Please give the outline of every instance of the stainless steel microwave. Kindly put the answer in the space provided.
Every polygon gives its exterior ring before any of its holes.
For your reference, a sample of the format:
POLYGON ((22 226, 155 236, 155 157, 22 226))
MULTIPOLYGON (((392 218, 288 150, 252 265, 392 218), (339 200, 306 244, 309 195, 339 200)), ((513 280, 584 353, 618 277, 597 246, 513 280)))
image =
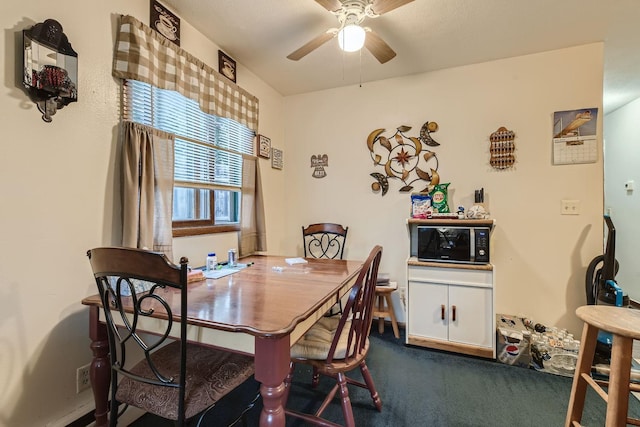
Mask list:
POLYGON ((486 264, 490 262, 490 228, 482 226, 463 226, 419 225, 417 229, 417 250, 418 260, 423 261, 446 262, 476 264, 486 264))

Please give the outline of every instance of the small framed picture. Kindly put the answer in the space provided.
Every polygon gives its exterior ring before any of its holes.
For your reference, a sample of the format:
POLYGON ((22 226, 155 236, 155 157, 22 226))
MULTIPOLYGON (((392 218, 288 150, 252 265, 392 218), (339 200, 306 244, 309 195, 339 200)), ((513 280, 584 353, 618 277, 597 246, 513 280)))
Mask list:
POLYGON ((272 168, 277 169, 283 169, 283 151, 279 149, 276 148, 272 148, 272 168))
POLYGON ((236 61, 224 53, 224 52, 220 50, 218 51, 219 61, 219 72, 229 79, 236 84, 236 61))
POLYGON ((271 152, 271 139, 263 135, 258 135, 257 139, 257 143, 258 155, 261 157, 266 158, 270 158, 271 152))
POLYGON ((162 35, 180 47, 180 18, 171 12, 156 0, 151 0, 150 15, 150 26, 160 33, 162 35))

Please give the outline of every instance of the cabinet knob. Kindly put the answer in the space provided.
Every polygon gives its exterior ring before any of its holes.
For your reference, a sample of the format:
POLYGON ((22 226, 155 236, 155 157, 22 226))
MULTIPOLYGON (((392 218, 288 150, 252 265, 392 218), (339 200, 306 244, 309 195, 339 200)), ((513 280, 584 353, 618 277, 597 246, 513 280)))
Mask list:
POLYGON ((456 320, 456 306, 454 305, 452 305, 452 321, 455 322, 456 320))
POLYGON ((445 306, 443 303, 441 306, 441 320, 445 320, 445 306))

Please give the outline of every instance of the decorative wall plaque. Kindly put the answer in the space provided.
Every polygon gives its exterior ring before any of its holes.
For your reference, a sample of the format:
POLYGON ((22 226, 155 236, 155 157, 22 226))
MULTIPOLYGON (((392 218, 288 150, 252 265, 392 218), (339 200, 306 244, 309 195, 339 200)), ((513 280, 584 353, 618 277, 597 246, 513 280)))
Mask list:
POLYGON ((218 50, 219 62, 219 72, 236 84, 236 61, 223 52, 224 51, 218 50))
POLYGON ((259 135, 257 136, 258 154, 259 156, 265 158, 270 158, 271 152, 271 139, 263 135, 259 135))
POLYGON ((272 168, 277 169, 283 169, 283 151, 279 149, 276 148, 272 148, 272 168))
POLYGON ((312 175, 315 178, 323 178, 327 175, 324 167, 328 166, 328 157, 326 153, 322 155, 311 155, 311 167, 314 168, 312 175))
POLYGON ((377 129, 370 133, 367 139, 367 144, 374 166, 383 168, 385 173, 375 172, 369 175, 377 180, 370 185, 373 191, 382 191, 383 196, 388 192, 390 179, 398 179, 404 184, 399 191, 404 192, 414 191, 414 184, 424 181, 428 184, 421 192, 427 192, 441 181, 437 172, 438 162, 435 152, 428 150, 425 146, 436 146, 441 145, 430 136, 430 132, 436 132, 438 128, 437 122, 426 122, 420 132, 420 137, 407 136, 403 135, 412 128, 408 126, 399 126, 395 133, 388 138, 383 135, 386 129, 377 129))
POLYGON ((163 36, 177 45, 180 46, 180 19, 156 0, 151 0, 150 15, 150 26, 163 35, 163 36))
POLYGON ((515 157, 514 153, 515 149, 515 144, 514 142, 515 136, 514 132, 504 127, 500 127, 490 135, 490 162, 491 166, 497 169, 504 169, 512 167, 515 162, 515 157))

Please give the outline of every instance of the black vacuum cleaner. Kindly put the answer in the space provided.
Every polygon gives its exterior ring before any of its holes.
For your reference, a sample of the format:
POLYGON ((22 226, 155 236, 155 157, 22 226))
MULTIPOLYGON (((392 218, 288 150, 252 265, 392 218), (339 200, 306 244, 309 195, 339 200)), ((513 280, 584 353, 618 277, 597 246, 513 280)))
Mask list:
MULTIPOLYGON (((607 239, 605 249, 605 253, 594 258, 590 263, 587 269, 585 285, 587 304, 591 305, 596 304, 610 305, 622 307, 629 305, 629 300, 615 280, 619 267, 618 261, 615 258, 615 237, 616 231, 612 221, 609 215, 604 215, 604 220, 607 226, 607 239)), ((594 365, 599 363, 610 364, 612 338, 610 333, 601 331, 598 335, 594 365)))

